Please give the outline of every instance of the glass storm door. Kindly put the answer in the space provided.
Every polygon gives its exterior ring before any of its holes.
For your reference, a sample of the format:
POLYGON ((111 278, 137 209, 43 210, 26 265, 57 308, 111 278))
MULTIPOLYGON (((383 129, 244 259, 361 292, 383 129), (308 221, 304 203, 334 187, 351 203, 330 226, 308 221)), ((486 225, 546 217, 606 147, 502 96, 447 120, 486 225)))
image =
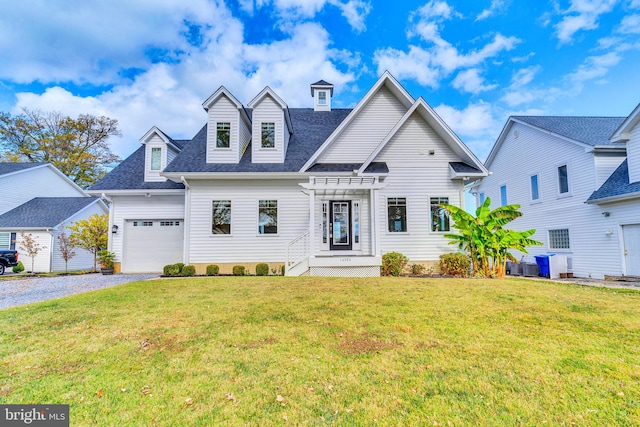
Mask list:
POLYGON ((330 201, 330 222, 329 226, 330 244, 330 250, 352 250, 351 231, 351 201, 330 201))

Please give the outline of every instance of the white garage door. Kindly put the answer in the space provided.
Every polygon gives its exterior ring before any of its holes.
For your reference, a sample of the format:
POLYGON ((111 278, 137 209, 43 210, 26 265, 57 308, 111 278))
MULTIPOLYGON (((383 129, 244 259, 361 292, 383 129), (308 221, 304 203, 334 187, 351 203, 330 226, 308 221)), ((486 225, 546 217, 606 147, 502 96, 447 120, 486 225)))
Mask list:
POLYGON ((182 219, 149 220, 129 220, 125 223, 123 260, 122 265, 122 271, 127 273, 136 272, 162 272, 165 265, 181 262, 183 258, 183 237, 184 227, 182 219))

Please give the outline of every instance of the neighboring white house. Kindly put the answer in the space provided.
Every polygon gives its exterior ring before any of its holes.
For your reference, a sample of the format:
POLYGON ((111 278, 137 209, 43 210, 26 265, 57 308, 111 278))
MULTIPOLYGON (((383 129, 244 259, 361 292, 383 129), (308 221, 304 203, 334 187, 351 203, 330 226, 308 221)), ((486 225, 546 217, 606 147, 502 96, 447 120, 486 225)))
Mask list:
POLYGON ((46 272, 72 270, 88 269, 93 267, 93 256, 85 250, 75 249, 76 254, 66 266, 58 249, 57 236, 63 231, 65 226, 73 224, 78 220, 88 218, 92 213, 105 214, 109 210, 102 200, 90 196, 52 165, 48 163, 0 163, 0 184, 3 189, 0 201, 0 249, 18 250, 20 258, 26 269, 31 270, 31 259, 21 248, 21 233, 31 234, 37 243, 42 248, 34 258, 34 272, 46 272))
POLYGON ((620 117, 510 117, 488 157, 485 165, 492 175, 482 179, 473 190, 479 203, 489 196, 492 208, 507 204, 520 204, 523 215, 509 226, 517 230, 536 229, 534 237, 545 245, 531 247, 525 260, 534 261, 534 255, 554 254, 567 259, 566 270, 578 277, 602 278, 606 276, 639 275, 640 259, 638 252, 640 232, 640 154, 640 131, 637 126, 638 114, 638 109, 627 119, 620 117), (627 165, 638 170, 635 175, 627 173, 627 165), (624 255, 634 250, 635 255, 624 255))
POLYGON ((110 248, 117 254, 116 265, 123 272, 160 271, 164 265, 180 261, 195 265, 198 273, 203 273, 207 264, 218 264, 226 274, 237 264, 254 269, 256 263, 265 262, 273 269, 285 264, 288 275, 378 276, 383 252, 402 251, 413 263, 436 264, 440 254, 455 250, 444 236, 451 226, 439 203, 463 204, 465 182, 487 175, 485 167, 422 98, 415 99, 386 71, 353 110, 332 108, 333 85, 321 80, 310 86, 315 108, 291 108, 268 86, 245 106, 222 86, 203 103, 209 120, 191 141, 173 140, 155 126, 141 139, 142 146, 88 191, 92 194, 101 195, 110 201, 110 220, 115 233, 110 235, 110 248))

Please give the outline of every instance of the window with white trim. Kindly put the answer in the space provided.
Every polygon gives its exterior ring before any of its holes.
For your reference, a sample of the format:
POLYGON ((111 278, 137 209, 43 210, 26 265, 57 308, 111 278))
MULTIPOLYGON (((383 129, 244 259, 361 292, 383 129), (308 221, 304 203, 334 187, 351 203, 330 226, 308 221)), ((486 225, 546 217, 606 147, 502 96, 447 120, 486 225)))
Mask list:
POLYGON ((565 163, 564 165, 558 166, 557 170, 558 172, 558 188, 559 194, 563 195, 569 193, 569 184, 568 167, 565 163))
POLYGON ((258 233, 262 235, 267 234, 277 234, 278 230, 278 204, 277 200, 259 200, 258 209, 258 233))
POLYGON ((501 202, 501 206, 505 206, 508 204, 507 195, 507 187, 506 185, 502 185, 500 188, 500 194, 501 202))
POLYGON ((318 94, 318 104, 321 105, 325 105, 327 104, 326 91, 319 91, 318 94))
POLYGON ((212 234, 223 234, 227 235, 231 234, 231 200, 214 200, 212 203, 212 234))
POLYGON ((570 249, 570 236, 568 227, 561 229, 552 229, 548 230, 549 242, 549 249, 570 249))
POLYGON ((407 223, 406 198, 387 198, 388 230, 390 232, 407 232, 407 223))
POLYGON ((218 122, 216 129, 216 148, 230 148, 230 132, 231 124, 228 122, 218 122))
POLYGON ((538 175, 534 174, 530 176, 530 183, 531 197, 531 201, 538 201, 540 197, 539 194, 539 190, 538 175))
POLYGON ((163 227, 178 226, 180 225, 180 221, 160 221, 160 226, 163 227))
POLYGON ((134 221, 133 224, 134 227, 149 227, 154 225, 153 221, 134 221))
POLYGON ((261 148, 275 148, 275 122, 262 122, 261 125, 261 148))
POLYGON ((152 171, 159 171, 161 168, 162 152, 162 148, 157 147, 153 147, 151 150, 151 167, 150 167, 152 171))
POLYGON ((431 228, 431 231, 438 232, 446 232, 450 231, 450 225, 449 214, 447 210, 441 206, 441 205, 450 203, 448 197, 431 197, 430 200, 431 228))
POLYGON ((10 233, 0 233, 0 250, 9 250, 10 248, 11 238, 10 233))

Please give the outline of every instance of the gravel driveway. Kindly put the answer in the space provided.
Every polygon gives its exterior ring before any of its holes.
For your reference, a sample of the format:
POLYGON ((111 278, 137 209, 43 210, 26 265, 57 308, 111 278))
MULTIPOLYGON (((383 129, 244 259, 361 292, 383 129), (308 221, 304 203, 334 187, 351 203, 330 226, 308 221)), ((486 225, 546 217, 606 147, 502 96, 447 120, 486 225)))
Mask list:
POLYGON ((125 283, 159 277, 159 274, 124 274, 104 275, 103 274, 90 274, 47 277, 27 277, 19 279, 5 280, 0 280, 0 309, 63 297, 88 291, 101 289, 112 286, 125 283))

